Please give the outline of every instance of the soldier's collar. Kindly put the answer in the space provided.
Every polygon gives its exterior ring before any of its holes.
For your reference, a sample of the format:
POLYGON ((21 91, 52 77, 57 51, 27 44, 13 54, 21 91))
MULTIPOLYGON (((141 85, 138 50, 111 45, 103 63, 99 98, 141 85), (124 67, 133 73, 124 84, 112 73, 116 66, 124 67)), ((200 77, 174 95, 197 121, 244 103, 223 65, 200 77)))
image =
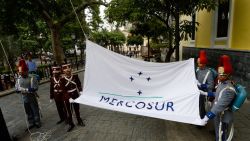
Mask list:
POLYGON ((73 76, 74 75, 65 75, 66 78, 69 78, 73 76))
POLYGON ((230 80, 226 80, 221 83, 223 84, 227 84, 232 82, 230 80))

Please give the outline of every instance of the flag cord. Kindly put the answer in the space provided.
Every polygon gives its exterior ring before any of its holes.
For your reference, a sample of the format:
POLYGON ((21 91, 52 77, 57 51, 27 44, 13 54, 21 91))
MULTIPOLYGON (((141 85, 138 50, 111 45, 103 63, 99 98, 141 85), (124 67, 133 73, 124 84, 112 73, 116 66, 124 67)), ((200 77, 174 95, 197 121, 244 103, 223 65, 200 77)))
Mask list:
POLYGON ((7 61, 11 71, 13 75, 14 76, 15 76, 14 72, 11 66, 7 55, 4 47, 1 40, 0 39, 0 43, 3 50, 4 54, 6 58, 6 62, 7 61))
POLYGON ((71 5, 73 9, 75 15, 77 19, 77 21, 78 21, 82 31, 85 37, 85 40, 89 39, 88 38, 86 33, 85 33, 81 23, 75 9, 71 0, 70 1, 71 5))

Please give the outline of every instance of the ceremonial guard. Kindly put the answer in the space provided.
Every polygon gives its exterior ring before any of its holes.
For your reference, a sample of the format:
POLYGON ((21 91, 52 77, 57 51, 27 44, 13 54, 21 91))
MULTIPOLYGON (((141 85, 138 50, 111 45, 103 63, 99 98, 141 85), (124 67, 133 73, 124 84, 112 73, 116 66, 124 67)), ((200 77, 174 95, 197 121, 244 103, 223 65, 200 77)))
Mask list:
MULTIPOLYGON (((204 91, 207 92, 212 92, 212 91, 214 88, 214 81, 213 72, 208 68, 206 66, 208 62, 206 55, 206 52, 203 50, 202 49, 199 53, 199 58, 197 59, 197 63, 198 67, 196 71, 196 76, 199 84, 198 85, 199 89, 204 91)), ((202 95, 200 95, 199 102, 200 117, 203 118, 204 118, 205 114, 206 114, 205 105, 208 101, 206 100, 206 96, 202 95)))
POLYGON ((66 113, 66 109, 64 105, 64 100, 62 87, 61 80, 61 67, 57 66, 54 66, 53 68, 52 66, 52 70, 53 76, 50 81, 51 82, 50 85, 50 100, 51 102, 53 98, 54 100, 56 105, 60 120, 56 123, 59 124, 66 120, 67 117, 66 113))
POLYGON ((19 62, 18 68, 20 76, 21 77, 17 78, 16 85, 16 91, 17 93, 21 93, 24 105, 25 111, 27 115, 29 125, 29 129, 35 127, 40 128, 41 126, 40 118, 39 107, 37 99, 38 96, 36 92, 38 89, 38 82, 36 79, 36 77, 29 76, 28 73, 28 68, 26 64, 24 59, 21 59, 19 62))
POLYGON ((231 125, 233 121, 233 113, 230 108, 233 102, 234 98, 236 94, 235 88, 230 78, 233 71, 229 56, 225 55, 222 55, 220 59, 220 63, 218 69, 218 78, 219 82, 217 86, 216 85, 216 90, 215 94, 211 92, 207 92, 201 91, 201 94, 209 96, 215 96, 214 104, 210 112, 207 112, 206 116, 202 119, 202 124, 206 124, 209 119, 214 119, 214 123, 216 136, 216 141, 218 141, 221 136, 222 141, 226 141, 227 139, 228 133, 228 129, 229 125, 231 125), (222 135, 218 134, 222 132, 222 135))
POLYGON ((79 113, 80 107, 81 106, 77 103, 71 102, 75 99, 79 97, 79 92, 82 91, 82 87, 78 75, 72 75, 71 65, 69 64, 64 64, 66 65, 62 65, 62 67, 64 75, 61 80, 64 94, 64 102, 67 112, 67 118, 68 123, 70 126, 67 131, 71 131, 74 127, 75 126, 73 122, 72 115, 72 104, 73 106, 78 123, 78 125, 83 126, 85 126, 80 116, 80 111, 79 113))

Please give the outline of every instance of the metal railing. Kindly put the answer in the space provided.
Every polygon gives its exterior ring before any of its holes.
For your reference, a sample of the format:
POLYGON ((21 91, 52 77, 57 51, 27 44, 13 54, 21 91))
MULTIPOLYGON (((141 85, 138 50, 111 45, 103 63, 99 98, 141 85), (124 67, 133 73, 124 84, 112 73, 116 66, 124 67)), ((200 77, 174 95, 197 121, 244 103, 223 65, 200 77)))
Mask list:
MULTIPOLYGON (((15 74, 13 74, 10 72, 6 72, 2 73, 1 77, 0 86, 0 91, 3 91, 8 90, 14 87, 15 85, 15 79, 17 76, 17 71, 14 71, 15 74)), ((50 78, 52 75, 52 66, 54 66, 50 63, 48 64, 44 64, 40 65, 37 67, 37 71, 35 72, 38 76, 40 82, 40 80, 45 80, 50 79, 50 78)), ((85 60, 81 60, 79 59, 77 63, 72 57, 72 59, 70 58, 67 63, 70 63, 72 67, 73 70, 75 71, 83 68, 85 64, 85 60)))

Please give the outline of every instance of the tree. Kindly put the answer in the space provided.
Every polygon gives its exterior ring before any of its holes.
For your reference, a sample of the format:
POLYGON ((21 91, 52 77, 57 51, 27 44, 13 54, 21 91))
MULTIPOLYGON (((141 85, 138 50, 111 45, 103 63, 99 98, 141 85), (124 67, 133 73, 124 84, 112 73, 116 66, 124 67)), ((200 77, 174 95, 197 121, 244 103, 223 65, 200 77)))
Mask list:
POLYGON ((100 31, 96 31, 92 33, 92 40, 93 40, 98 44, 102 46, 107 48, 107 47, 109 44, 109 35, 107 30, 104 30, 100 31))
POLYGON ((179 43, 181 39, 180 33, 188 31, 180 31, 184 28, 180 28, 180 26, 184 27, 184 24, 189 24, 189 22, 184 22, 180 23, 180 15, 191 15, 200 10, 206 9, 209 11, 215 8, 216 5, 215 0, 159 0, 135 0, 137 1, 131 0, 112 0, 106 12, 109 22, 116 22, 120 25, 124 25, 127 22, 133 23, 136 22, 141 22, 145 17, 148 19, 155 20, 151 22, 155 22, 158 21, 162 23, 168 33, 169 47, 169 51, 166 60, 169 61, 171 56, 174 51, 176 52, 176 60, 179 60, 179 43), (174 46, 172 46, 172 41, 174 38, 174 46))
POLYGON ((163 25, 156 20, 155 22, 154 18, 144 18, 143 20, 136 22, 133 23, 133 27, 131 31, 129 31, 133 34, 139 35, 146 36, 148 41, 147 46, 148 44, 148 58, 146 59, 149 59, 150 55, 150 39, 151 37, 156 38, 157 38, 161 35, 165 33, 165 31, 163 25))
MULTIPOLYGON (((5 29, 11 29, 11 31, 7 31, 4 33, 14 33, 18 31, 16 25, 23 23, 28 23, 28 26, 34 30, 36 26, 35 21, 39 20, 39 19, 45 22, 50 32, 51 36, 52 45, 53 53, 57 62, 57 63, 61 64, 64 59, 64 54, 63 50, 61 46, 61 33, 66 24, 70 22, 75 20, 75 14, 71 6, 70 1, 60 0, 28 0, 24 1, 20 0, 9 0, 7 1, 1 0, 5 10, 2 11, 4 15, 2 18, 4 19, 2 25, 7 25, 10 27, 5 29)), ((105 5, 104 1, 98 0, 74 0, 73 3, 76 12, 80 18, 81 21, 85 21, 85 15, 84 11, 87 7, 92 13, 92 17, 96 20, 92 20, 92 27, 95 28, 99 21, 100 23, 99 14, 99 10, 98 6, 101 4, 105 5)))
POLYGON ((120 47, 125 43, 126 39, 125 35, 120 31, 118 30, 113 31, 109 32, 107 30, 103 30, 99 32, 93 32, 93 39, 94 41, 102 46, 107 47, 109 46, 113 52, 114 51, 120 53, 121 51, 120 52, 120 47))
POLYGON ((113 31, 109 32, 109 42, 112 49, 114 51, 118 53, 122 52, 120 51, 120 47, 125 43, 126 39, 125 35, 120 31, 118 30, 113 31))
POLYGON ((139 49, 139 45, 142 45, 144 40, 143 40, 142 36, 138 35, 129 35, 127 38, 127 45, 130 46, 128 45, 134 46, 135 44, 136 48, 136 53, 135 51, 136 58, 139 52, 138 47, 139 49))
POLYGON ((142 36, 138 35, 131 35, 127 37, 127 45, 134 45, 138 46, 143 44, 143 40, 142 36))

